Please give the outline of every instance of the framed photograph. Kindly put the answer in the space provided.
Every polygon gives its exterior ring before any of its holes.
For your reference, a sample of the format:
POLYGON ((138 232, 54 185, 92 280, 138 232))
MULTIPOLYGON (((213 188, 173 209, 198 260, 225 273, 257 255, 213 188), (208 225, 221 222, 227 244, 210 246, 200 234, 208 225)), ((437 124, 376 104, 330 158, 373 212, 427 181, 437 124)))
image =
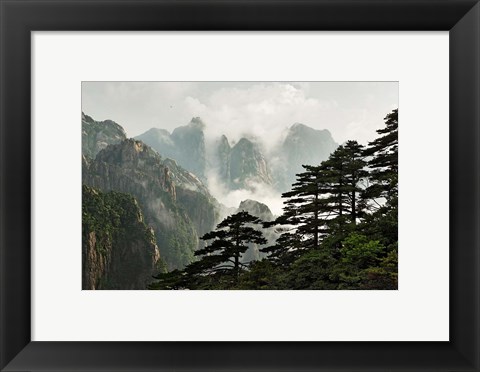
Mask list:
POLYGON ((477 1, 348 1, 344 2, 242 1, 28 1, 0 0, 1 12, 1 293, 1 370, 73 370, 480 370, 478 203, 480 6, 477 1))

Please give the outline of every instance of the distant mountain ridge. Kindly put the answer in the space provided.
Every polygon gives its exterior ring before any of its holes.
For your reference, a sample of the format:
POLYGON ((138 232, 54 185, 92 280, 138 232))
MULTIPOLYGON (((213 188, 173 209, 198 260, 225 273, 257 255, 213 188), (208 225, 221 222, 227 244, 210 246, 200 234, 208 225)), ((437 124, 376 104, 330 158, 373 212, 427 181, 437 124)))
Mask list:
POLYGON ((170 134, 166 129, 153 128, 134 138, 140 140, 154 149, 161 155, 175 160, 185 169, 192 172, 201 179, 205 181, 206 162, 204 129, 205 125, 199 117, 193 119, 185 126, 178 127, 170 134))
POLYGON ((250 189, 258 185, 269 185, 282 192, 287 191, 295 180, 295 175, 303 171, 302 164, 317 165, 327 158, 338 146, 327 129, 317 130, 300 123, 296 123, 287 129, 284 139, 276 145, 273 151, 266 153, 262 150, 261 139, 253 137, 242 137, 232 147, 226 135, 220 135, 213 143, 213 151, 207 153, 206 148, 204 131, 207 125, 200 118, 194 117, 188 125, 176 128, 171 134, 165 129, 153 128, 136 137, 150 146, 162 156, 175 159, 179 165, 194 173, 203 181, 208 183, 208 174, 214 173, 228 190, 250 189))

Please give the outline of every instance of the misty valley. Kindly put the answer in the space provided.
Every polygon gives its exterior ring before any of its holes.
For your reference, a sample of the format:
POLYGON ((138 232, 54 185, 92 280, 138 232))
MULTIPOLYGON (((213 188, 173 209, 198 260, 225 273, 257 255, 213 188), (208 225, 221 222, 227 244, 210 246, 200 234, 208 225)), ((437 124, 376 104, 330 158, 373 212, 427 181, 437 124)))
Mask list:
POLYGON ((247 131, 241 138, 229 139, 225 134, 207 138, 204 133, 209 124, 198 117, 170 132, 161 128, 153 128, 131 139, 121 125, 111 120, 98 121, 82 112, 82 288, 87 290, 112 289, 136 290, 225 289, 251 290, 302 289, 336 290, 343 289, 397 289, 398 247, 398 109, 386 114, 382 129, 377 129, 377 138, 363 146, 353 139, 337 144, 328 130, 314 129, 305 124, 292 123, 272 145, 247 131))

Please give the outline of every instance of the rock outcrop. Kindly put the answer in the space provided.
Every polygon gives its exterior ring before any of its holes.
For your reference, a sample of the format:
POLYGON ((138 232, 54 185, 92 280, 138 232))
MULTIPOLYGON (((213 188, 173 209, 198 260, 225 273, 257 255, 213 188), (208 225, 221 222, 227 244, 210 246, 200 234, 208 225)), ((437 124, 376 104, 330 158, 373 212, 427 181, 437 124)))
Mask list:
POLYGON ((196 117, 191 120, 189 124, 185 126, 178 127, 170 134, 167 130, 155 128, 153 128, 135 138, 150 146, 163 157, 175 159, 178 164, 183 168, 193 173, 203 181, 206 179, 206 156, 204 130, 205 125, 200 118, 196 117))
POLYGON ((317 130, 300 123, 297 123, 289 128, 284 140, 277 149, 274 155, 276 160, 273 172, 276 176, 275 184, 277 189, 284 192, 290 189, 292 184, 296 181, 296 174, 300 173, 304 171, 302 165, 319 165, 322 161, 327 160, 329 156, 338 146, 333 139, 329 130, 317 130))
MULTIPOLYGON (((219 211, 221 206, 218 202, 209 192, 206 186, 192 173, 187 171, 181 167, 173 159, 166 159, 162 162, 169 170, 170 179, 176 187, 176 201, 186 212, 193 224, 199 237, 212 230, 219 219, 219 211)), ((203 241, 199 241, 199 247, 203 247, 203 241)))
POLYGON ((137 137, 158 152, 161 156, 173 159, 183 168, 193 173, 203 182, 207 182, 207 176, 215 175, 215 180, 221 182, 226 190, 232 191, 245 189, 253 191, 263 185, 271 186, 279 192, 288 191, 296 180, 296 174, 303 172, 302 164, 318 165, 332 153, 338 145, 333 139, 328 130, 318 130, 297 122, 287 130, 283 140, 267 152, 263 147, 261 139, 246 136, 233 145, 225 135, 212 140, 211 145, 214 151, 206 152, 204 131, 206 124, 199 118, 193 118, 188 125, 176 128, 171 135, 167 130, 154 128, 137 137))
POLYGON ((271 185, 272 181, 267 161, 260 150, 259 146, 255 143, 245 138, 241 138, 231 149, 225 136, 219 143, 217 151, 219 158, 220 170, 220 174, 224 176, 223 180, 230 190, 244 189, 255 189, 256 185, 263 184, 271 185))
POLYGON ((264 221, 268 222, 273 221, 274 217, 273 213, 271 211, 267 205, 255 200, 247 199, 240 203, 239 207, 237 212, 244 211, 248 212, 252 215, 257 217, 264 221))
POLYGON ((104 193, 100 191, 84 185, 82 196, 82 289, 86 290, 115 289, 124 289, 128 290, 145 289, 152 280, 152 276, 161 270, 160 255, 153 230, 145 224, 141 211, 135 199, 131 195, 115 192, 104 193))
POLYGON ((231 147, 227 138, 224 134, 216 141, 215 146, 216 150, 214 154, 214 158, 213 160, 218 172, 218 176, 220 180, 227 184, 230 184, 230 171, 231 151, 231 147))
POLYGON ((116 144, 126 139, 126 134, 123 128, 118 124, 113 121, 107 120, 99 122, 94 120, 89 116, 82 113, 82 154, 90 158, 95 158, 97 153, 111 144, 116 144))

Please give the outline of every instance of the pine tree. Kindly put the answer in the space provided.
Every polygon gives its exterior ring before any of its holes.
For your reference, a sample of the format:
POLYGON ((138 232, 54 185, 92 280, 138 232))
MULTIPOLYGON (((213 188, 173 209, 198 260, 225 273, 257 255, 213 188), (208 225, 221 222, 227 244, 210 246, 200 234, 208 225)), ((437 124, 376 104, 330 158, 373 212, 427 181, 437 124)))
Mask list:
POLYGON ((219 270, 228 271, 233 271, 235 277, 237 280, 241 270, 245 265, 240 262, 241 255, 247 251, 249 243, 264 245, 268 241, 263 237, 263 233, 252 226, 257 225, 261 225, 263 221, 245 211, 241 211, 224 219, 221 223, 217 225, 217 230, 205 234, 201 239, 206 241, 213 240, 209 245, 202 249, 195 252, 195 256, 204 256, 198 263, 207 262, 203 271, 205 273, 214 272, 219 270))
MULTIPOLYGON (((306 171, 297 175, 297 180, 292 186, 292 190, 281 195, 285 198, 283 215, 277 220, 280 224, 293 226, 297 235, 301 236, 301 247, 308 248, 318 249, 321 237, 325 232, 322 228, 324 224, 324 219, 328 218, 329 212, 327 207, 328 203, 326 199, 322 199, 322 196, 329 192, 327 178, 323 173, 323 169, 319 166, 302 165, 306 171)), ((291 238, 285 237, 286 242, 291 242, 291 238)))
POLYGON ((287 257, 292 258, 294 252, 307 249, 319 249, 322 238, 334 231, 341 231, 350 225, 355 226, 358 218, 362 216, 365 208, 363 200, 360 196, 363 190, 360 183, 367 175, 363 158, 363 146, 354 141, 348 141, 345 145, 339 146, 328 159, 318 166, 303 165, 305 172, 297 174, 297 180, 292 186, 292 190, 283 194, 284 202, 284 214, 275 221, 283 225, 290 225, 294 234, 289 232, 282 234, 274 246, 268 247, 262 251, 269 253, 271 260, 285 262, 287 257))
POLYGON ((261 249, 261 251, 268 254, 268 260, 277 266, 288 267, 299 255, 303 250, 311 248, 318 248, 322 232, 320 208, 323 183, 320 167, 316 166, 303 165, 305 172, 297 174, 297 180, 292 186, 292 190, 283 194, 281 197, 286 199, 284 202, 283 214, 274 221, 265 223, 263 227, 271 227, 275 225, 282 225, 283 232, 277 239, 274 245, 261 249))
POLYGON ((365 196, 371 199, 384 198, 388 201, 393 201, 396 197, 398 193, 398 109, 395 109, 385 117, 385 128, 376 131, 381 136, 369 143, 367 148, 364 152, 365 156, 371 157, 367 164, 370 169, 370 180, 372 184, 366 189, 365 196))
POLYGON ((241 262, 241 256, 247 251, 249 242, 260 245, 266 244, 267 240, 263 237, 263 233, 253 226, 262 224, 261 220, 245 211, 241 211, 224 219, 222 222, 217 225, 217 229, 202 236, 200 239, 212 242, 204 248, 195 252, 195 256, 201 256, 200 260, 193 263, 185 269, 189 277, 214 277, 217 281, 221 277, 228 283, 237 284, 240 273, 247 267, 247 264, 241 262))
POLYGON ((328 180, 330 197, 328 197, 329 209, 336 217, 331 219, 333 221, 337 220, 337 223, 344 224, 348 223, 356 225, 357 219, 363 215, 365 204, 361 197, 363 190, 361 181, 366 178, 368 174, 365 169, 366 163, 364 160, 363 147, 358 142, 350 140, 343 145, 338 147, 331 155, 321 166, 328 180))
POLYGON ((267 243, 262 232, 256 229, 254 225, 260 225, 264 222, 244 210, 226 218, 217 225, 217 229, 208 233, 201 237, 202 240, 211 241, 206 247, 195 252, 195 256, 201 256, 199 260, 191 263, 182 271, 175 271, 171 273, 161 274, 156 277, 159 281, 152 285, 151 288, 158 289, 213 289, 220 288, 227 289, 237 284, 240 273, 249 266, 241 261, 241 256, 248 248, 249 243, 263 245, 267 243))
POLYGON ((268 260, 276 266, 289 267, 294 260, 300 256, 298 255, 302 252, 303 248, 301 240, 298 234, 287 231, 281 234, 277 239, 274 245, 266 247, 260 250, 260 251, 268 254, 268 260))

